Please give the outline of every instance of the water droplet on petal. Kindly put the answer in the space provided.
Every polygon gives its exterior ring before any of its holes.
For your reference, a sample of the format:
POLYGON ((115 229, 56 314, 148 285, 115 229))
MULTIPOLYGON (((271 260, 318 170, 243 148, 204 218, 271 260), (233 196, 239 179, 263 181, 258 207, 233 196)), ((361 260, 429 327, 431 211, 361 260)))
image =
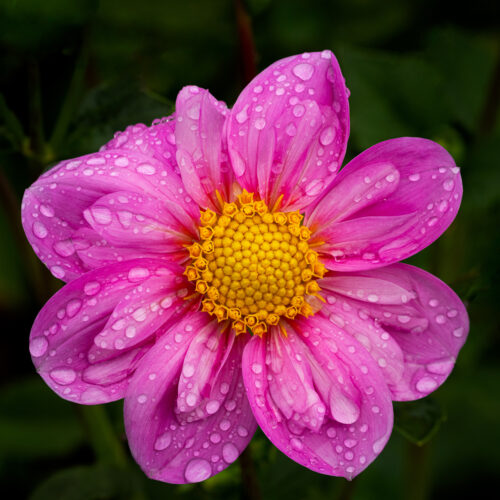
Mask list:
POLYGON ((438 383, 432 378, 430 377, 423 377, 416 383, 416 387, 419 392, 426 393, 430 392, 434 390, 438 387, 438 383))
POLYGON ((227 443, 223 446, 222 453, 223 458, 227 463, 231 463, 235 461, 238 457, 239 456, 239 452, 235 445, 231 443, 227 443))
POLYGON ((136 267, 130 270, 128 274, 128 280, 132 282, 141 281, 149 277, 150 273, 148 269, 144 268, 136 267))
POLYGON ((112 221, 112 216, 111 212, 108 208, 104 207, 91 207, 90 211, 96 223, 102 225, 107 225, 111 223, 112 221))
POLYGON ((237 429, 237 434, 241 437, 247 437, 248 435, 248 430, 244 427, 240 425, 237 429))
POLYGON ((210 477, 212 473, 212 469, 210 464, 206 459, 195 458, 188 463, 184 472, 185 480, 192 483, 202 481, 210 477))
POLYGON ((266 125, 266 121, 262 118, 258 118, 255 122, 254 125, 257 130, 262 130, 266 125))
POLYGON ((321 179, 317 179, 312 181, 306 186, 305 191, 308 196, 315 196, 317 195, 323 190, 324 186, 324 181, 321 179))
POLYGON ((98 293, 101 287, 100 283, 96 281, 89 281, 91 282, 87 282, 84 286, 84 293, 89 296, 92 296, 98 293))
POLYGON ((44 224, 39 221, 35 221, 32 226, 32 229, 35 236, 41 239, 43 239, 48 235, 48 231, 44 224))
POLYGON ((209 415, 211 415, 215 413, 219 410, 220 404, 220 402, 216 400, 211 400, 213 401, 209 401, 206 406, 206 410, 209 415))
POLYGON ((292 71, 294 75, 301 79, 301 80, 305 81, 309 80, 312 76, 314 72, 314 68, 311 64, 307 63, 300 63, 295 66, 292 71))
POLYGON ((76 315, 81 308, 82 304, 81 300, 77 299, 71 299, 66 306, 66 315, 70 318, 76 315))
POLYGON ((54 369, 50 371, 50 377, 57 383, 61 385, 68 385, 74 382, 76 378, 76 373, 73 369, 69 368, 57 368, 59 369, 54 369))
POLYGON ((30 342, 29 347, 30 352, 33 357, 39 357, 43 355, 44 355, 47 350, 48 346, 48 342, 46 338, 42 337, 35 337, 37 338, 33 338, 30 342))
POLYGON ((454 181, 451 179, 449 179, 443 182, 443 189, 447 191, 452 191, 454 187, 454 181))
POLYGON ((332 127, 328 127, 322 131, 320 135, 320 142, 323 146, 327 146, 332 143, 335 137, 335 131, 332 127))
POLYGON ((162 451, 166 449, 171 443, 172 439, 171 435, 168 431, 157 438, 154 444, 154 449, 158 451, 162 451))
POLYGON ((68 239, 69 240, 57 241, 54 245, 54 251, 59 255, 63 257, 68 257, 74 254, 75 253, 75 249, 72 241, 68 239))
POLYGON ((40 213, 45 216, 49 218, 53 217, 55 213, 53 208, 52 207, 47 205, 41 204, 40 207, 40 213))
POLYGON ((190 363, 185 363, 183 367, 182 374, 186 377, 188 378, 192 376, 193 375, 195 371, 195 366, 190 363))
POLYGON ((258 364, 259 363, 254 363, 251 368, 252 368, 253 373, 258 374, 260 374, 262 371, 262 365, 258 364))
POLYGON ((156 171, 155 167, 149 164, 142 164, 137 167, 137 171, 145 175, 153 175, 157 172, 156 171))
POLYGON ((61 279, 65 276, 65 272, 63 268, 60 266, 53 266, 49 269, 56 278, 61 279))
POLYGON ((147 396, 146 394, 142 394, 137 397, 137 402, 140 404, 144 404, 147 400, 147 396))

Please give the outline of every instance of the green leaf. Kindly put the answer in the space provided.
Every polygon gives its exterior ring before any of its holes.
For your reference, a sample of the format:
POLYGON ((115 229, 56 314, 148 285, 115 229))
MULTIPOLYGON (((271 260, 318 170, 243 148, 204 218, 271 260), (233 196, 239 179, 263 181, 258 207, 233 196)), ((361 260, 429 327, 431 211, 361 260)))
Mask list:
POLYGON ((446 418, 442 408, 436 400, 430 397, 411 402, 395 403, 394 407, 395 419, 394 427, 399 432, 407 439, 418 446, 422 446, 430 440, 438 430, 441 424, 446 418))
POLYGON ((134 476, 125 468, 100 464, 102 465, 73 467, 58 472, 38 486, 30 497, 30 500, 93 500, 116 499, 131 499, 139 497, 133 495, 133 490, 137 490, 134 476))

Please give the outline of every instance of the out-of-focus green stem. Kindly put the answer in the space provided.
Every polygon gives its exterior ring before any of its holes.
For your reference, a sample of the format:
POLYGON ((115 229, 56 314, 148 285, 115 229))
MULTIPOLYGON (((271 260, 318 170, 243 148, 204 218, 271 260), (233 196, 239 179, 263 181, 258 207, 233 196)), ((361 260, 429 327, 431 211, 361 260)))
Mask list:
POLYGON ((479 123, 478 132, 480 137, 489 135, 493 130, 495 126, 500 105, 500 38, 497 41, 497 57, 495 67, 494 67, 491 81, 489 91, 486 97, 479 123))
POLYGON ((29 147, 33 172, 34 176, 38 176, 44 165, 45 148, 44 141, 44 133, 42 109, 39 65, 36 60, 31 60, 28 64, 29 103, 29 147))
POLYGON ((8 107, 3 94, 0 93, 0 116, 7 129, 8 136, 16 150, 21 150, 23 142, 25 137, 22 125, 21 124, 15 114, 8 107))
POLYGON ((250 17, 244 6, 243 0, 235 0, 235 6, 236 20, 240 45, 241 60, 243 65, 243 75, 245 85, 251 81, 256 74, 256 51, 250 17))
POLYGON ((88 64, 90 49, 90 27, 87 27, 84 33, 81 47, 79 55, 76 61, 74 71, 63 103, 49 142, 53 151, 58 151, 65 137, 71 121, 77 109, 83 92, 85 72, 88 64))
POLYGON ((430 443, 420 446, 416 445, 408 441, 407 444, 407 451, 405 487, 405 500, 424 500, 428 497, 428 493, 430 489, 431 481, 430 473, 431 469, 430 464, 430 443))
POLYGON ((110 464, 121 466, 127 466, 127 458, 121 442, 117 437, 104 407, 99 405, 91 406, 81 405, 77 407, 96 457, 99 461, 110 464))
POLYGON ((344 480, 339 492, 337 499, 338 500, 351 500, 353 497, 354 492, 357 479, 358 478, 354 478, 354 479, 350 481, 344 480))
POLYGON ((248 446, 242 453, 239 458, 239 463, 241 472, 241 476, 243 488, 243 493, 242 498, 246 500, 259 500, 262 498, 253 460, 250 446, 248 446))

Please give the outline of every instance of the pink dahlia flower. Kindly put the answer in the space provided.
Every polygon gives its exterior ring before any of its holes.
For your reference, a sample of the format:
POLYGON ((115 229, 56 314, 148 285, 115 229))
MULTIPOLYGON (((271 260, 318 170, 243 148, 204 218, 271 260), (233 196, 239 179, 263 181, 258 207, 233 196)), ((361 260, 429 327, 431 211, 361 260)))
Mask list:
POLYGON ((420 138, 393 139, 375 145, 352 160, 339 173, 349 133, 348 91, 333 53, 326 51, 280 59, 256 77, 243 91, 231 110, 198 86, 184 87, 177 97, 175 114, 150 126, 135 125, 118 134, 98 152, 61 163, 40 177, 25 193, 22 210, 24 230, 37 255, 65 285, 41 310, 31 330, 30 349, 36 368, 48 385, 63 398, 82 404, 97 404, 125 398, 124 413, 127 436, 133 455, 149 477, 171 483, 199 482, 228 467, 247 446, 258 424, 273 443, 293 460, 317 472, 350 478, 360 473, 383 450, 393 427, 392 401, 416 400, 437 389, 449 375, 469 329, 465 308, 453 291, 431 274, 399 262, 426 247, 442 234, 457 214, 462 194, 461 176, 451 156, 439 144, 420 138))

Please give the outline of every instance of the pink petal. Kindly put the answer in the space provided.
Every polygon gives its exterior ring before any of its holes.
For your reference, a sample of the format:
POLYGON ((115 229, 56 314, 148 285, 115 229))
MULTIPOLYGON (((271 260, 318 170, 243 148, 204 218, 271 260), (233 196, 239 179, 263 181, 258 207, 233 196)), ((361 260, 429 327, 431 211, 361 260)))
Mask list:
POLYGON ((183 182, 188 192, 199 205, 204 208, 217 208, 218 204, 215 194, 216 189, 220 192, 225 200, 231 200, 232 192, 233 174, 227 160, 227 148, 223 134, 223 130, 228 112, 226 105, 222 102, 217 101, 207 90, 192 86, 183 88, 176 99, 176 115, 175 136, 177 147, 176 159, 182 176, 183 182))
POLYGON ((137 193, 122 191, 118 191, 99 198, 93 205, 84 211, 84 216, 89 225, 109 244, 116 247, 129 247, 168 253, 177 251, 197 236, 197 229, 192 218, 177 205, 169 201, 151 197, 144 193, 137 193))
MULTIPOLYGON (((398 382, 388 381, 394 400, 411 400, 418 399, 437 389, 446 379, 453 368, 459 351, 466 339, 469 326, 467 314, 462 302, 448 286, 427 272, 406 264, 396 264, 383 268, 324 279, 321 286, 332 293, 325 308, 340 316, 339 310, 343 309, 344 321, 352 323, 351 328, 355 328, 360 335, 368 335, 373 324, 377 325, 380 337, 389 347, 388 352, 394 352, 393 342, 397 343, 403 355, 404 367, 398 382)), ((391 360, 387 355, 382 363, 385 372, 400 361, 395 357, 391 360)))
POLYGON ((117 149, 127 151, 136 152, 149 157, 152 157, 163 163, 169 174, 179 176, 179 172, 175 162, 175 153, 176 151, 174 129, 175 129, 175 115, 155 120, 150 128, 142 123, 128 126, 123 132, 116 132, 114 138, 103 146, 100 151, 117 149))
POLYGON ((243 356, 243 376, 250 404, 257 421, 270 440, 283 452, 300 464, 321 473, 352 478, 369 465, 385 446, 391 432, 393 419, 391 399, 387 386, 377 365, 360 343, 323 317, 317 315, 306 320, 299 320, 287 327, 288 337, 284 339, 275 328, 265 339, 253 338, 246 347, 243 356), (289 418, 283 410, 284 404, 274 396, 271 388, 274 380, 277 387, 281 384, 285 387, 284 397, 295 392, 309 394, 303 405, 304 410, 313 402, 319 394, 326 410, 320 427, 296 425, 296 417, 289 418), (314 389, 310 388, 309 377, 305 377, 302 383, 295 378, 288 380, 287 375, 291 372, 310 374, 314 382, 314 389), (276 344, 276 349, 271 350, 271 344, 276 344))
POLYGON ((179 263, 186 259, 186 251, 183 247, 176 252, 166 252, 160 248, 156 248, 152 246, 148 248, 128 246, 130 247, 117 246, 113 246, 89 226, 80 229, 74 232, 71 241, 73 247, 86 269, 93 269, 123 261, 141 258, 148 258, 164 260, 175 263, 179 263))
POLYGON ((217 323, 212 323, 213 329, 206 329, 197 336, 190 345, 185 357, 178 387, 177 410, 179 420, 192 421, 205 418, 217 411, 224 402, 232 380, 240 374, 235 372, 241 370, 240 363, 234 365, 226 364, 228 357, 231 353, 235 337, 233 332, 226 330, 223 334, 218 331, 217 323), (225 350, 220 347, 225 345, 225 350))
POLYGON ((50 299, 37 316, 31 331, 30 340, 30 351, 37 370, 45 381, 57 394, 66 399, 84 404, 95 404, 120 399, 123 395, 128 382, 127 378, 133 371, 137 362, 144 353, 144 349, 140 348, 125 352, 113 351, 108 354, 109 363, 101 363, 88 370, 98 360, 90 357, 89 352, 94 345, 94 338, 103 329, 116 306, 122 298, 150 277, 159 274, 163 276, 168 272, 167 263, 143 259, 116 264, 90 272, 66 285, 50 299))
POLYGON ((45 263, 56 277, 68 281, 79 276, 88 269, 79 258, 72 238, 75 231, 88 226, 83 216, 84 211, 90 207, 102 196, 118 191, 127 191, 145 194, 176 206, 195 220, 199 217, 198 208, 185 193, 180 178, 176 175, 169 175, 163 164, 153 158, 133 152, 117 150, 106 150, 61 163, 40 177, 25 193, 22 206, 22 218, 23 226, 29 241, 40 259, 45 263))
POLYGON ((165 325, 172 317, 174 321, 187 303, 184 299, 188 292, 186 285, 187 281, 182 277, 182 268, 169 265, 173 272, 168 271, 164 274, 158 273, 142 282, 127 294, 119 301, 102 330, 94 339, 95 345, 88 351, 98 359, 100 350, 111 351, 128 349, 142 343, 156 332, 160 326, 165 325))
POLYGON ((344 156, 349 130, 348 93, 337 61, 330 51, 294 56, 278 61, 259 74, 243 91, 232 109, 228 123, 228 146, 233 169, 240 184, 249 191, 258 193, 271 206, 280 195, 284 196, 282 205, 292 209, 303 208, 316 199, 330 183, 339 169, 344 156))
POLYGON ((307 217, 307 224, 315 228, 315 236, 326 243, 322 250, 326 255, 324 261, 329 269, 347 271, 368 269, 383 266, 406 258, 425 248, 442 234, 455 218, 461 201, 462 189, 461 177, 452 157, 438 144, 425 139, 415 138, 401 138, 386 141, 373 146, 352 160, 337 177, 328 192, 307 217))
MULTIPOLYGON (((324 315, 332 322, 354 337, 371 355, 378 365, 389 388, 397 386, 401 380, 404 369, 404 362, 403 353, 397 342, 374 320, 354 301, 347 299, 342 293, 351 296, 351 291, 348 287, 352 277, 345 277, 341 275, 334 278, 328 278, 321 280, 322 291, 327 301, 323 306, 320 314, 324 315), (330 290, 334 288, 341 292, 336 294, 330 290)), ((364 283, 368 288, 365 296, 372 298, 373 294, 374 283, 364 283)), ((383 303, 388 297, 383 297, 381 290, 377 289, 378 296, 383 303)), ((352 292, 357 291, 358 280, 354 280, 352 292)), ((397 290, 387 292, 391 298, 397 290)))
POLYGON ((149 477, 171 483, 189 483, 202 481, 224 469, 235 460, 251 439, 256 427, 241 380, 241 353, 246 340, 239 336, 229 348, 224 342, 212 344, 214 350, 229 350, 224 366, 234 374, 227 387, 223 387, 226 402, 205 418, 191 422, 183 418, 179 420, 176 407, 180 389, 178 382, 182 371, 186 370, 185 357, 192 343, 200 335, 204 336, 208 330, 215 339, 222 338, 215 323, 207 324, 208 316, 204 313, 194 313, 184 318, 156 343, 141 363, 129 386, 125 400, 125 425, 130 446, 134 457, 149 477))

